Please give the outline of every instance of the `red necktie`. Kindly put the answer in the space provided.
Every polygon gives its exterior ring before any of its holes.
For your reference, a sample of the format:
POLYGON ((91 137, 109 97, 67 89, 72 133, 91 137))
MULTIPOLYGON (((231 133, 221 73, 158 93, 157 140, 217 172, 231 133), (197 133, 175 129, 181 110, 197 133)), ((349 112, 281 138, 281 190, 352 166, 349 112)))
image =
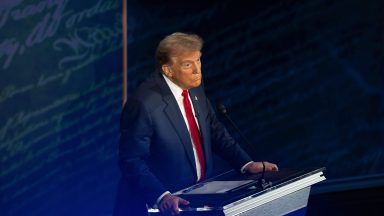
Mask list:
POLYGON ((200 134, 193 114, 191 104, 189 100, 188 94, 188 90, 183 90, 182 94, 183 98, 183 102, 186 115, 189 126, 190 132, 193 142, 198 158, 200 165, 201 170, 201 174, 199 180, 197 181, 201 181, 204 180, 205 176, 205 162, 204 155, 202 147, 200 134))

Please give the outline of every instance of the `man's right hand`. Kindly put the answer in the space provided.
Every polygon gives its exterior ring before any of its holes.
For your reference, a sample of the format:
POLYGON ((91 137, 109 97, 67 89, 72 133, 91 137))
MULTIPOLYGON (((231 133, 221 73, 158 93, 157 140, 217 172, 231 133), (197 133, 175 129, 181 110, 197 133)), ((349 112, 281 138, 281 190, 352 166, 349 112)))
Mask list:
POLYGON ((171 194, 166 194, 161 200, 159 204, 159 210, 163 213, 174 216, 175 215, 179 215, 179 205, 189 205, 189 201, 183 199, 179 197, 175 196, 171 194))

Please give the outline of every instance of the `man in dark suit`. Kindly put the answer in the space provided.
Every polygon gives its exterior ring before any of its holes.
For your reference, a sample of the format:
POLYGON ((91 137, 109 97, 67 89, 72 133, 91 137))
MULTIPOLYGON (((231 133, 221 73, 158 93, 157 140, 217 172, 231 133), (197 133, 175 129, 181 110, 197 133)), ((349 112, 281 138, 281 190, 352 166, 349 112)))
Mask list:
POLYGON ((176 196, 171 193, 196 183, 202 181, 212 173, 212 154, 216 153, 227 161, 236 169, 244 173, 256 173, 263 170, 270 171, 277 171, 277 165, 267 162, 253 162, 249 155, 241 148, 217 119, 214 111, 201 86, 202 79, 200 58, 203 41, 199 36, 192 34, 174 33, 164 38, 159 44, 156 53, 156 65, 158 72, 153 73, 136 91, 128 100, 124 107, 121 118, 121 134, 119 150, 119 164, 122 174, 119 186, 115 215, 146 215, 146 205, 151 206, 156 204, 161 211, 173 215, 179 214, 179 206, 188 205, 188 201, 176 196))

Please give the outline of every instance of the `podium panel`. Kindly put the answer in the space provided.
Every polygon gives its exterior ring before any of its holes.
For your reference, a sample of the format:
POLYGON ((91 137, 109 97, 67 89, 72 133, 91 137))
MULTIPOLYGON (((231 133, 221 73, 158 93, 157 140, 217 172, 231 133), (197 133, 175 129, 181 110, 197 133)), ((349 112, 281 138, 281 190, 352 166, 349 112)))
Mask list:
MULTIPOLYGON (((190 201, 190 205, 181 209, 181 215, 210 216, 249 216, 258 215, 267 216, 285 215, 296 211, 305 208, 307 204, 311 186, 316 183, 325 180, 324 173, 325 168, 314 168, 316 169, 294 170, 290 170, 275 172, 266 172, 263 176, 262 174, 248 175, 242 175, 234 171, 231 171, 179 191, 173 194, 190 201)), ((157 216, 161 215, 158 209, 154 208, 150 208, 147 213, 151 216, 157 216)))
POLYGON ((291 193, 286 195, 270 201, 260 205, 258 205, 252 206, 250 210, 236 214, 236 213, 232 214, 228 213, 223 215, 237 215, 244 216, 267 215, 273 216, 278 215, 286 215, 293 212, 306 207, 307 206, 308 198, 310 191, 310 187, 307 187, 291 193))

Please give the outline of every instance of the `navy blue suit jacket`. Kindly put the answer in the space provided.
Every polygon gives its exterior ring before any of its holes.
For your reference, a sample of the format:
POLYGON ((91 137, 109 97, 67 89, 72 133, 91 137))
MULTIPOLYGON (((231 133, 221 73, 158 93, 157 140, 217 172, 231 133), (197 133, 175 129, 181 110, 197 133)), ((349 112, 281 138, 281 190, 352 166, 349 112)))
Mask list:
MULTIPOLYGON (((179 107, 170 89, 166 83, 161 73, 154 72, 146 81, 142 83, 133 95, 129 98, 123 109, 121 117, 121 133, 119 149, 119 165, 122 175, 119 185, 115 215, 139 215, 140 211, 145 213, 145 203, 152 206, 161 194, 167 191, 174 192, 196 183, 197 176, 192 144, 188 130, 179 107)), ((209 177, 212 172, 213 165, 212 152, 216 153, 227 161, 238 170, 252 159, 239 146, 217 119, 214 111, 204 92, 203 86, 189 90, 190 95, 197 117, 201 135, 206 164, 206 176, 209 177)))

